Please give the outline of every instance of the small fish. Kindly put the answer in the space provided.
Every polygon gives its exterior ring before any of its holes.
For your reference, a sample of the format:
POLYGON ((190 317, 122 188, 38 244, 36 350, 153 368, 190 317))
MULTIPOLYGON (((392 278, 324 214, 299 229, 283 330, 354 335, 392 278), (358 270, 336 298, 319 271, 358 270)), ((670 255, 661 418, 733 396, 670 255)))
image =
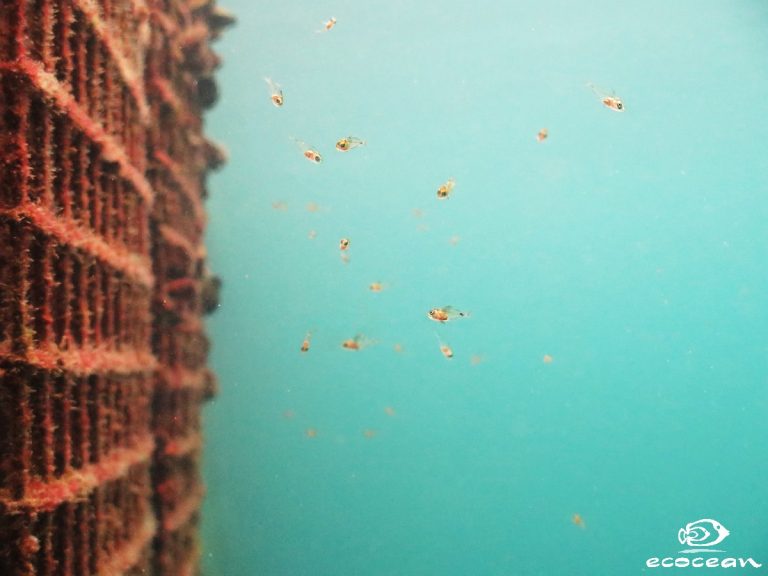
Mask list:
POLYGON ((300 350, 303 353, 307 352, 310 348, 311 332, 307 332, 305 338, 302 343, 300 350))
POLYGON ((536 138, 538 142, 541 142, 548 138, 548 131, 546 128, 542 128, 537 134, 536 138))
POLYGON ((284 99, 282 90, 279 84, 275 83, 274 81, 269 78, 264 78, 269 87, 270 94, 270 98, 273 104, 277 107, 282 107, 284 103, 284 99))
POLYGON ((374 282, 369 285, 369 290, 377 293, 382 291, 385 289, 386 285, 380 282, 374 282))
POLYGON ((446 182, 439 187, 437 191, 437 195, 438 199, 447 199, 455 186, 455 182, 454 178, 449 178, 446 182))
POLYGON ((345 251, 349 248, 350 242, 351 241, 347 238, 342 238, 339 243, 339 247, 341 251, 345 251))
POLYGON ((586 525, 583 519, 580 514, 576 513, 572 516, 572 520, 573 524, 585 530, 586 526, 586 525))
POLYGON ((358 333, 354 338, 348 339, 342 342, 341 346, 345 349, 357 351, 362 349, 375 343, 362 335, 358 333))
POLYGON ((335 17, 331 17, 328 21, 326 21, 323 25, 324 30, 321 30, 317 31, 318 33, 330 31, 335 25, 337 23, 337 19, 335 17))
POLYGON ((624 111, 625 107, 621 99, 613 93, 609 94, 598 88, 593 83, 588 83, 587 86, 600 98, 602 103, 611 110, 618 111, 624 111))
POLYGON ((447 306, 440 308, 433 308, 428 313, 428 317, 433 320, 439 322, 444 323, 450 320, 469 317, 470 313, 461 311, 451 306, 447 306))
POLYGON ((452 349, 448 345, 441 341, 441 340, 435 332, 435 336, 438 342, 440 351, 446 359, 450 359, 454 356, 452 349))
POLYGON ((348 136, 348 137, 340 139, 336 142, 336 149, 342 152, 345 152, 358 147, 362 146, 366 144, 366 142, 358 138, 352 136, 348 136))
POLYGON ((701 547, 704 546, 713 546, 718 544, 724 540, 730 533, 725 527, 716 520, 708 519, 701 519, 694 522, 688 523, 685 527, 680 529, 678 535, 679 542, 684 545, 701 547))
POLYGON ((299 147, 302 151, 303 155, 309 160, 317 164, 321 163, 322 159, 321 154, 304 142, 293 137, 290 137, 299 147))

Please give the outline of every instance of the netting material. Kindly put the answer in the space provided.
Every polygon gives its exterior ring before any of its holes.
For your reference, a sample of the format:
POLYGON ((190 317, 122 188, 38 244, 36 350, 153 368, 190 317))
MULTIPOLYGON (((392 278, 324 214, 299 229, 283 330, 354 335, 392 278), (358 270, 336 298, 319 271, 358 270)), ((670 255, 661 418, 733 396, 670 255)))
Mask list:
POLYGON ((208 279, 203 248, 205 173, 224 162, 222 151, 202 136, 201 112, 216 96, 211 74, 219 61, 207 44, 232 18, 206 0, 8 0, 0 15, 0 575, 194 574, 197 562, 197 528, 203 489, 199 475, 201 403, 213 393, 216 381, 205 365, 209 346, 200 321, 208 279))

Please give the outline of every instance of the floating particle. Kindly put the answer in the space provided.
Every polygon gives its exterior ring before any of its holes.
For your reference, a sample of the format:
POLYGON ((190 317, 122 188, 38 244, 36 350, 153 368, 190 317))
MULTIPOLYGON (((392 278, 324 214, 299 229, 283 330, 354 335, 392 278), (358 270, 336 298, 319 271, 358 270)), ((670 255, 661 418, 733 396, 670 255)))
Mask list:
POLYGON ((320 211, 321 207, 317 204, 314 202, 308 202, 305 208, 308 212, 312 213, 316 213, 320 211))
POLYGON ((394 344, 393 348, 396 353, 401 353, 405 350, 402 344, 398 343, 395 344, 394 344))
POLYGON ((396 412, 394 408, 390 406, 385 406, 384 409, 385 414, 391 417, 395 416, 396 412))
POLYGON ((454 319, 469 317, 470 313, 461 311, 451 306, 446 306, 441 308, 433 308, 428 313, 428 317, 433 320, 444 323, 454 319))
POLYGON ((363 432, 364 437, 368 439, 374 438, 377 434, 377 430, 373 429, 364 429, 363 432))
POLYGON ((608 108, 615 111, 624 111, 625 109, 624 105, 621 99, 612 92, 611 94, 607 94, 604 90, 598 88, 591 83, 586 84, 600 99, 603 104, 608 108))
POLYGON ((380 292, 384 290, 386 286, 382 283, 380 282, 372 282, 369 286, 369 290, 376 293, 380 292))
POLYGON ((412 210, 412 214, 414 218, 422 218, 424 215, 423 209, 415 208, 413 209, 412 210))
POLYGON ((479 364, 483 362, 485 360, 483 356, 478 354, 473 354, 470 359, 470 363, 474 366, 479 364))
POLYGON ((363 140, 352 136, 347 136, 349 137, 339 139, 336 143, 336 149, 342 152, 346 152, 352 149, 365 145, 367 143, 363 140))
POLYGON ((283 418, 288 419, 292 419, 295 417, 295 413, 293 410, 287 409, 282 413, 283 418))
POLYGON ((317 237, 317 233, 316 230, 313 229, 308 232, 308 239, 313 240, 317 237))
POLYGON ((542 128, 537 134, 536 138, 538 142, 542 142, 546 139, 548 138, 548 131, 546 128, 542 128))
POLYGON ((449 178, 446 182, 439 187, 437 191, 437 195, 438 199, 447 199, 455 186, 455 182, 454 178, 449 178))
POLYGON ((281 211, 287 211, 288 207, 288 205, 283 201, 276 201, 271 203, 271 205, 274 210, 281 211))
POLYGON ((551 355, 547 354, 546 353, 543 357, 543 362, 547 364, 548 364, 552 363, 554 359, 551 355))
POLYGON ((269 86, 270 98, 273 104, 277 107, 282 107, 284 103, 284 99, 282 90, 279 84, 275 83, 274 81, 269 78, 265 78, 265 80, 269 86))
POLYGON ((461 238, 459 235, 455 234, 450 237, 449 242, 452 246, 455 246, 460 242, 461 238))
POLYGON ((305 431, 305 436, 308 438, 316 438, 318 434, 318 430, 315 428, 307 428, 305 431))
POLYGON ((583 519, 580 514, 576 513, 572 516, 572 523, 582 529, 585 529, 586 527, 585 521, 583 519))

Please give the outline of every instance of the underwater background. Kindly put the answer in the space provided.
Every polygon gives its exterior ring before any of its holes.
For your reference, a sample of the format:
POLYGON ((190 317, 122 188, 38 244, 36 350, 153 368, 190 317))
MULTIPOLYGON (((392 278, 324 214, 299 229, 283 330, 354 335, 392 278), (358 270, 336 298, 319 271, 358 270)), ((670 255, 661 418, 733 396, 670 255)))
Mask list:
POLYGON ((207 240, 213 270, 224 279, 220 309, 208 323, 221 391, 205 411, 207 500, 204 508, 203 563, 205 576, 298 575, 621 575, 685 570, 646 568, 646 558, 679 555, 678 531, 691 521, 715 518, 731 531, 719 554, 768 562, 767 434, 768 314, 766 259, 768 252, 768 116, 768 4, 762 1, 494 2, 433 1, 229 3, 239 22, 217 46, 226 64, 218 75, 222 101, 207 117, 207 131, 231 151, 228 166, 211 179, 207 240), (471 315, 442 324, 429 320, 427 311, 450 305, 471 315), (610 110, 586 83, 622 100, 625 111, 610 110), (285 105, 273 106, 265 76, 281 86, 285 105), (367 143, 342 154, 333 145, 349 135, 367 143), (319 165, 305 159, 293 136, 323 155, 319 165), (439 200, 435 191, 451 177, 457 184, 447 199, 439 200), (341 343, 364 334, 360 351, 341 347, 341 343), (311 349, 299 352, 308 331, 311 349))

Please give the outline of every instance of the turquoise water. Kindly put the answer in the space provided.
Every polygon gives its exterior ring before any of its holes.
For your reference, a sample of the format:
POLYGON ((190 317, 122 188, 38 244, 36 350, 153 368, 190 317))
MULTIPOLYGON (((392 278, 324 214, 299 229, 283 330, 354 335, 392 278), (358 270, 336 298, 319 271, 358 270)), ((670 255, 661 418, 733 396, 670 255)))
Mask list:
POLYGON ((298 575, 625 575, 683 570, 645 567, 648 557, 681 556, 677 532, 689 522, 715 518, 731 532, 712 557, 752 557, 767 569, 768 501, 765 496, 768 389, 768 305, 765 264, 768 245, 768 117, 768 4, 759 1, 503 2, 293 2, 265 4, 228 0, 240 21, 216 46, 226 62, 218 77, 223 97, 207 118, 207 132, 230 149, 230 164, 210 181, 208 244, 212 268, 224 278, 221 307, 208 324, 222 392, 205 410, 207 496, 203 524, 205 576, 298 575), (427 311, 449 304, 472 315, 442 325, 427 318, 427 311), (589 81, 622 99, 625 112, 610 111, 586 85, 589 81), (291 136, 310 144, 324 156, 321 165, 306 160, 291 136), (352 134, 368 144, 345 153, 334 150, 335 141, 352 134), (264 76, 281 84, 286 103, 273 107, 264 76), (360 333, 373 343, 357 352, 340 344, 360 333), (451 176, 457 183, 448 200, 437 200, 436 189, 451 176), (351 239, 346 265, 338 246, 342 236, 351 239), (442 357, 437 338, 454 349, 453 359, 442 357), (316 33, 332 15, 338 19, 333 30, 316 33), (308 330, 312 332, 310 351, 298 351, 308 330), (372 281, 385 284, 378 294, 368 289, 372 281), (535 140, 543 127, 550 138, 535 140))

